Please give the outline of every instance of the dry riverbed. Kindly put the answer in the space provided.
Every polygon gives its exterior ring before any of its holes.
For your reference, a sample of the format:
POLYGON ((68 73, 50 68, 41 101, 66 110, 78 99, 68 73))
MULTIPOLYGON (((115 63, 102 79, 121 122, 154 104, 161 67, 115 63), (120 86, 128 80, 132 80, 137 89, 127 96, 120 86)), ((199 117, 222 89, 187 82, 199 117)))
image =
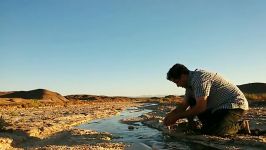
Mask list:
POLYGON ((128 101, 115 102, 94 102, 87 104, 79 105, 61 106, 33 108, 17 108, 13 107, 9 108, 0 108, 0 114, 8 125, 5 131, 0 132, 0 149, 75 149, 124 149, 125 144, 119 143, 114 143, 111 141, 112 135, 108 133, 99 133, 95 131, 75 129, 73 126, 90 121, 91 120, 102 118, 106 118, 111 116, 116 115, 126 108, 141 105, 137 103, 128 101))
MULTIPOLYGON (((84 149, 99 150, 103 149, 116 150, 124 149, 128 146, 124 143, 119 143, 111 141, 114 137, 109 133, 92 131, 73 128, 76 125, 100 118, 106 118, 117 114, 129 107, 136 106, 140 106, 142 103, 126 100, 128 101, 108 101, 92 102, 87 104, 46 107, 32 108, 19 108, 13 107, 7 108, 1 107, 0 114, 8 124, 5 131, 0 131, 0 149, 40 149, 44 150, 61 149, 84 149)), ((170 136, 178 141, 186 142, 199 145, 209 149, 266 149, 266 134, 256 135, 238 135, 234 137, 225 137, 225 138, 213 136, 191 134, 177 128, 187 120, 179 120, 176 125, 175 129, 169 130, 162 125, 162 121, 165 114, 173 109, 178 103, 178 101, 172 101, 169 99, 151 99, 144 102, 158 102, 158 105, 153 105, 148 108, 154 111, 136 118, 128 118, 121 121, 132 125, 133 122, 141 122, 146 125, 160 130, 166 135, 170 136)), ((245 118, 250 120, 251 129, 259 129, 262 131, 266 131, 266 110, 265 103, 257 105, 253 105, 245 118)), ((173 149, 179 149, 178 144, 179 143, 171 142, 168 147, 176 147, 173 149)))
POLYGON ((185 119, 178 120, 174 126, 170 129, 166 127, 162 124, 163 119, 166 113, 174 109, 177 104, 174 105, 170 103, 160 103, 159 105, 151 106, 149 107, 154 111, 135 118, 129 118, 122 120, 124 123, 131 124, 135 122, 141 122, 146 125, 153 128, 157 129, 161 131, 166 135, 176 139, 177 142, 168 143, 169 147, 176 147, 173 149, 184 149, 179 146, 179 142, 187 143, 193 145, 192 149, 255 149, 262 150, 266 149, 266 110, 265 103, 262 105, 253 105, 245 116, 245 120, 246 119, 250 121, 250 127, 252 131, 252 135, 244 134, 239 134, 233 137, 223 137, 204 135, 200 135, 192 132, 191 133, 187 124, 187 120, 185 119))

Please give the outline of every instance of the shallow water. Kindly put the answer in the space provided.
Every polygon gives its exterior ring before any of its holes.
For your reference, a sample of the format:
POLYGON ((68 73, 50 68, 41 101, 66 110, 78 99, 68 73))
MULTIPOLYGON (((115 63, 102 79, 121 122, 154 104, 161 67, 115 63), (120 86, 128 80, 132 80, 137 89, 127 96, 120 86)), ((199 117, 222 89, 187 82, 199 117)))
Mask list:
POLYGON ((142 107, 132 107, 121 112, 120 115, 114 116, 110 118, 104 119, 100 119, 77 126, 77 128, 82 129, 87 129, 94 130, 100 132, 108 132, 112 134, 115 138, 114 141, 120 142, 124 142, 129 144, 138 143, 144 143, 149 146, 151 147, 155 147, 161 149, 175 149, 178 147, 178 149, 185 149, 185 150, 198 148, 201 149, 200 147, 192 144, 191 143, 177 142, 177 139, 173 139, 167 136, 162 134, 162 132, 155 129, 144 126, 141 122, 137 122, 133 124, 134 128, 133 130, 129 130, 128 127, 130 125, 119 122, 122 119, 135 117, 142 116, 140 115, 153 111, 145 108, 146 107, 152 105, 157 105, 155 104, 146 104, 142 107), (178 146, 176 147, 172 147, 170 143, 173 143, 173 141, 175 146, 178 146))

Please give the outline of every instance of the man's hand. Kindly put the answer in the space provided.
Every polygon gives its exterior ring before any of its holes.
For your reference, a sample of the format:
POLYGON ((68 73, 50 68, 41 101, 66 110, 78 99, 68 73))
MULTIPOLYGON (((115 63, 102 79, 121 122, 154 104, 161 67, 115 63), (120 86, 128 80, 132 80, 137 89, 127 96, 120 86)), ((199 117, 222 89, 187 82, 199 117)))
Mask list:
POLYGON ((175 111, 171 111, 173 112, 168 113, 164 119, 163 123, 165 124, 163 125, 169 126, 175 124, 175 122, 179 119, 178 115, 175 111))

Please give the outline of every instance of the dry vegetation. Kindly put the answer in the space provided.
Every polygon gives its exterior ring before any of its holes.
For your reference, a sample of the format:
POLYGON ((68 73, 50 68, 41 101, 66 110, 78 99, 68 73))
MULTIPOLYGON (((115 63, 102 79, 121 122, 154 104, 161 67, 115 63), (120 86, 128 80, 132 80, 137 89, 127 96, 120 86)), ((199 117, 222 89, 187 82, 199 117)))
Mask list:
POLYGON ((265 100, 266 102, 266 93, 264 94, 252 94, 246 93, 244 94, 247 99, 252 100, 265 100))

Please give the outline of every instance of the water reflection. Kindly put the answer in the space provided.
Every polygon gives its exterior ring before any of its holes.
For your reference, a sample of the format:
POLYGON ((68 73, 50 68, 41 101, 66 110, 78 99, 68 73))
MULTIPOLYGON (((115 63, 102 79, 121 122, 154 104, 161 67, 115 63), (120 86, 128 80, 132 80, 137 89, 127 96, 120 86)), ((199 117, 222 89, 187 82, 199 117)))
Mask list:
POLYGON ((192 148, 193 146, 191 144, 182 142, 177 142, 177 140, 170 137, 162 134, 162 132, 155 129, 145 126, 140 122, 136 122, 131 124, 129 124, 135 128, 130 130, 129 129, 129 125, 120 122, 120 120, 127 118, 142 116, 140 115, 153 111, 145 108, 146 107, 151 106, 157 104, 146 104, 142 106, 144 107, 132 107, 124 111, 119 115, 111 117, 112 118, 94 120, 94 121, 77 126, 77 128, 82 129, 87 129, 94 130, 100 132, 108 132, 112 134, 115 138, 114 141, 121 142, 130 143, 128 144, 139 143, 144 143, 151 147, 155 147, 161 149, 182 149, 187 150, 192 148))

